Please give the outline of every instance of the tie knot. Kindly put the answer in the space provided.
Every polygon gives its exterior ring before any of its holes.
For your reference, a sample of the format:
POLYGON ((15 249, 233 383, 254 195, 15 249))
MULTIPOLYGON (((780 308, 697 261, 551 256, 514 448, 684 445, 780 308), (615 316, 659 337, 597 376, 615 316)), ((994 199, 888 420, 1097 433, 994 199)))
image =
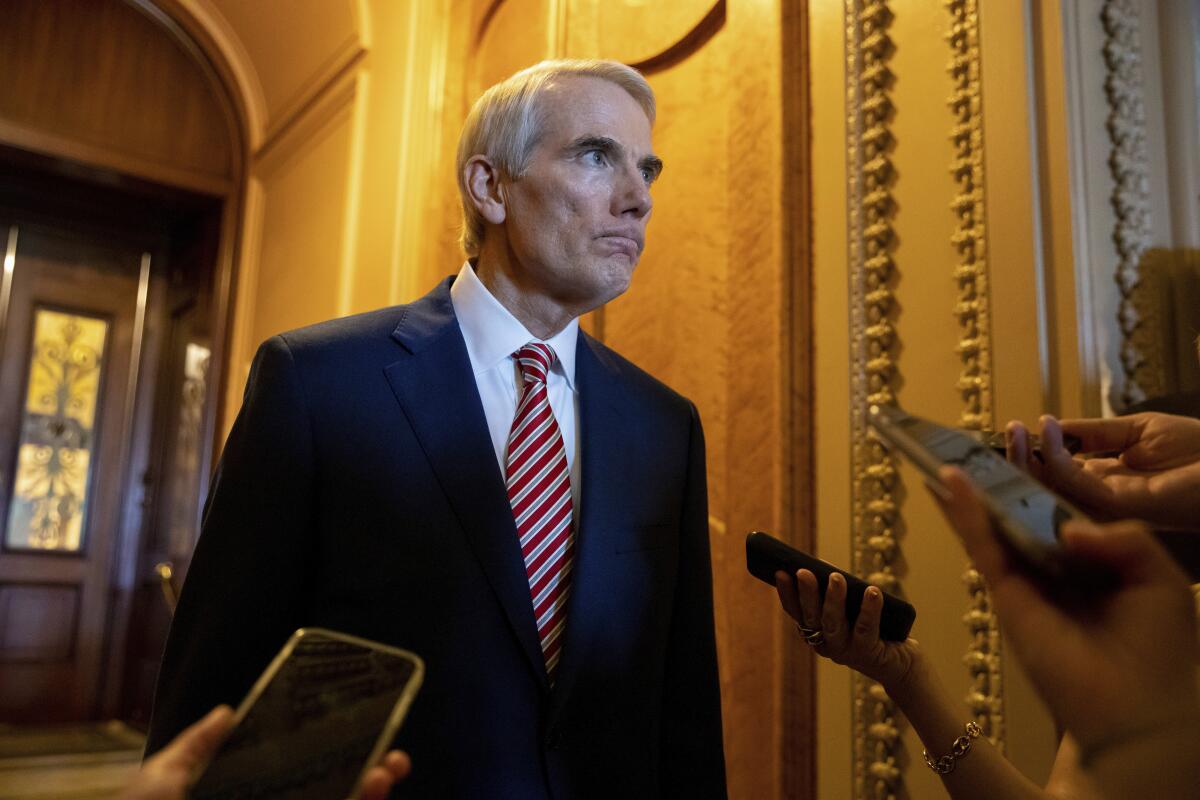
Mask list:
POLYGON ((544 383, 556 357, 553 348, 546 344, 537 342, 529 342, 514 354, 526 383, 544 383))

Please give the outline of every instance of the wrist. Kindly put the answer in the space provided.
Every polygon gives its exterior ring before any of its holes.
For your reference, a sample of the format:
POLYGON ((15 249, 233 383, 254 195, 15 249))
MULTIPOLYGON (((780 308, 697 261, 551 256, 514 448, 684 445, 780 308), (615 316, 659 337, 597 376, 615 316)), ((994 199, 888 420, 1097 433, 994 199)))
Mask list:
POLYGON ((901 673, 880 682, 889 696, 901 709, 928 696, 936 682, 936 677, 930 664, 918 648, 913 648, 907 669, 901 673))

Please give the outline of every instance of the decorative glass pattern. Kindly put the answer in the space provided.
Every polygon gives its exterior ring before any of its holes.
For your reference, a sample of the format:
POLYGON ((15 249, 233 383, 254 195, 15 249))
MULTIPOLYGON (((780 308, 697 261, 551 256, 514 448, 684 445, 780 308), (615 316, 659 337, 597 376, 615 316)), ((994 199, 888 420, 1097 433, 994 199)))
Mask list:
POLYGON ((188 342, 186 349, 179 421, 176 435, 171 494, 169 542, 171 554, 185 554, 191 552, 197 536, 200 468, 200 452, 204 407, 207 390, 207 379, 211 356, 210 349, 198 343, 188 342))
POLYGON ((44 309, 37 309, 28 378, 28 388, 21 428, 16 471, 10 502, 5 541, 7 548, 76 552, 81 549, 85 534, 87 492, 94 452, 96 419, 108 323, 102 319, 44 309))

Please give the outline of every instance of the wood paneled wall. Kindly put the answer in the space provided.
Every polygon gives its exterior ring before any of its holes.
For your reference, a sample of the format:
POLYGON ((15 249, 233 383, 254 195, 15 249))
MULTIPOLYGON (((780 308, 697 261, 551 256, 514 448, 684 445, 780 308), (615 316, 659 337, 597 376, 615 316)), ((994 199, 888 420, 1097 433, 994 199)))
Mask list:
POLYGON ((232 188, 236 155, 231 144, 239 139, 229 129, 215 87, 207 81, 191 55, 132 4, 115 0, 4 0, 0 38, 0 140, 35 151, 89 162, 144 177, 221 195, 232 188))

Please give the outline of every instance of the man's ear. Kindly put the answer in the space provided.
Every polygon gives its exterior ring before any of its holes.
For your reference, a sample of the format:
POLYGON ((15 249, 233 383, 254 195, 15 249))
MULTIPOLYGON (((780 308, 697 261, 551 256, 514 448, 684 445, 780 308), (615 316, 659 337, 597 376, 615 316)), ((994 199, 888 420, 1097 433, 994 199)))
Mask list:
POLYGON ((495 225, 502 224, 506 218, 505 198, 501 186, 499 172, 486 156, 474 155, 464 166, 465 183, 470 200, 484 220, 495 225))

